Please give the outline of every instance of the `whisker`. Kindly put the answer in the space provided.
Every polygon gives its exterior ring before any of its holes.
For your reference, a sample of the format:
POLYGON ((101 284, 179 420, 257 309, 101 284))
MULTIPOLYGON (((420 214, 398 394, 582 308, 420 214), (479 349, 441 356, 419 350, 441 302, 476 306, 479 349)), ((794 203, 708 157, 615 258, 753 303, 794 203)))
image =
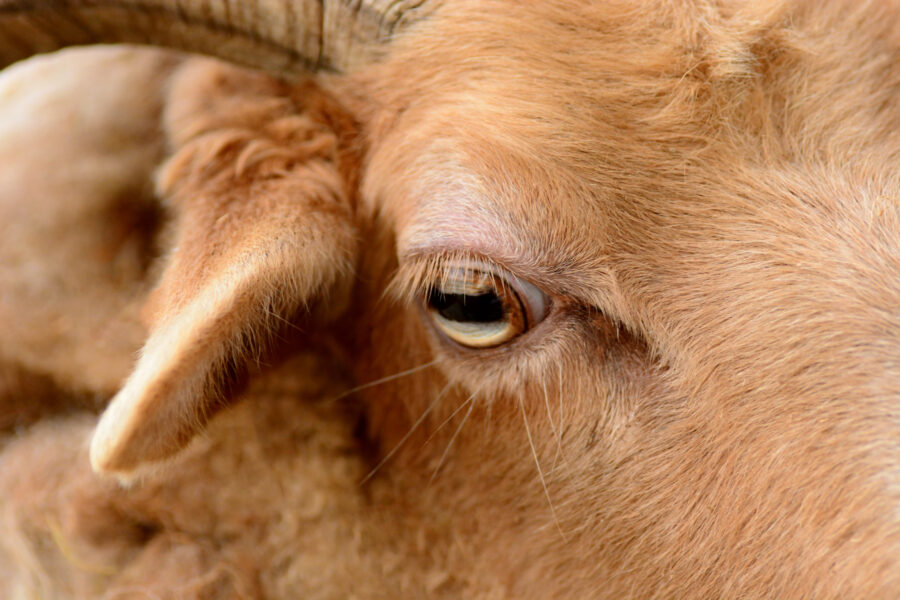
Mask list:
POLYGON ((541 380, 544 398, 544 401, 551 430, 557 441, 557 446, 552 465, 551 472, 555 470, 560 453, 562 444, 561 429, 557 430, 553 420, 549 402, 549 397, 546 384, 546 378, 542 376, 541 380))
MULTIPOLYGON (((271 308, 265 307, 265 312, 268 317, 272 317, 282 322, 292 329, 300 333, 306 333, 300 327, 274 312, 271 308)), ((272 337, 272 339, 284 344, 289 343, 290 340, 278 330, 278 328, 269 323, 266 324, 267 329, 266 334, 272 337)), ((259 354, 257 354, 256 358, 257 368, 261 367, 261 358, 259 354)))
POLYGON ((425 410, 415 423, 411 427, 410 429, 403 437, 379 462, 360 482, 359 485, 363 485, 371 479, 383 465, 389 461, 399 449, 412 435, 425 419, 432 410, 440 401, 445 393, 451 385, 449 382, 439 393, 435 399, 425 410))
POLYGON ((484 457, 486 453, 487 440, 491 439, 490 436, 492 426, 491 425, 491 421, 493 406, 493 402, 488 401, 487 404, 484 419, 484 425, 482 429, 481 446, 481 452, 482 460, 479 461, 478 468, 479 477, 482 473, 485 462, 484 457))
POLYGON ((558 376, 557 392, 558 400, 558 408, 559 408, 557 421, 559 424, 560 440, 561 442, 565 428, 563 423, 564 411, 563 377, 563 365, 559 363, 557 372, 558 376))
POLYGON ((434 431, 428 437, 423 444, 423 446, 429 442, 443 427, 470 402, 471 398, 471 395, 467 400, 463 401, 434 431))
POLYGON ((471 414, 475 404, 474 399, 476 394, 472 393, 463 405, 468 404, 469 408, 460 423, 456 431, 450 440, 442 456, 429 481, 429 486, 433 482, 437 474, 440 470, 447 456, 457 437, 471 414))
POLYGON ((333 398, 332 400, 340 400, 356 392, 383 384, 423 370, 432 366, 438 363, 437 358, 427 363, 387 376, 381 378, 358 386, 344 392, 333 398))
POLYGON ((304 333, 304 331, 301 327, 294 323, 293 323, 281 315, 280 315, 272 309, 268 307, 265 307, 265 312, 269 317, 273 317, 278 320, 285 324, 292 329, 300 333, 304 333))
POLYGON ((564 541, 569 542, 562 529, 552 501, 549 492, 543 472, 541 468, 530 430, 525 409, 524 402, 520 396, 519 403, 522 414, 529 443, 542 486, 557 528, 564 541))

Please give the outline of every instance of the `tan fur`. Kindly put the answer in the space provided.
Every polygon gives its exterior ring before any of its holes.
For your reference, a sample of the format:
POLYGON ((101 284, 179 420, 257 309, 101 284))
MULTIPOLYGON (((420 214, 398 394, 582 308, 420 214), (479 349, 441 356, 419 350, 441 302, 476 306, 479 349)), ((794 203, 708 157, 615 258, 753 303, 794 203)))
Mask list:
POLYGON ((287 85, 216 63, 119 49, 74 53, 5 75, 5 90, 42 88, 52 115, 81 110, 91 71, 107 73, 104 118, 79 134, 31 116, 21 136, 65 140, 66 168, 43 179, 49 164, 2 137, 6 176, 3 223, 21 242, 0 246, 0 399, 9 433, 0 456, 0 515, 9 534, 0 539, 0 588, 10 597, 316 598, 896 598, 900 588, 900 6, 890 2, 486 2, 445 2, 393 43, 388 58, 355 74, 287 85), (554 302, 549 317, 530 333, 500 348, 469 352, 442 339, 421 308, 423 293, 455 261, 488 261, 540 286, 554 302), (41 243, 42 225, 14 211, 31 194, 46 207, 61 248, 101 243, 128 218, 102 219, 117 202, 113 191, 147 184, 164 142, 167 154, 156 188, 169 216, 150 232, 131 231, 117 247, 129 271, 121 286, 85 252, 52 253, 41 243), (142 357, 97 426, 84 394, 110 394, 130 369, 86 334, 101 300, 108 307, 109 337, 130 351, 140 343, 135 323, 139 303, 149 332, 142 357), (109 156, 100 142, 133 122, 127 116, 162 136, 140 138, 145 154, 109 156), (52 89, 45 73, 78 63, 86 76, 52 89), (126 489, 89 472, 88 445, 95 468, 136 482, 126 489), (86 168, 99 160, 121 165, 122 179, 86 168), (71 203, 96 216, 83 223, 63 209, 71 203), (43 305, 28 301, 58 279, 43 305), (54 323, 67 318, 75 323, 65 336, 54 323), (155 93, 132 97, 136 80, 155 93), (243 400, 208 420, 231 399, 243 400))
POLYGON ((178 149, 160 176, 160 192, 172 201, 178 220, 174 249, 152 299, 151 332, 135 370, 113 401, 93 437, 91 456, 95 468, 132 476, 139 465, 166 459, 184 446, 215 410, 235 377, 243 376, 243 362, 262 359, 270 341, 298 309, 304 309, 324 297, 340 306, 356 251, 348 189, 355 181, 343 163, 339 146, 321 109, 322 94, 310 86, 289 90, 262 77, 235 73, 202 62, 187 66, 172 80, 172 97, 184 99, 171 105, 164 122, 172 144, 178 149))

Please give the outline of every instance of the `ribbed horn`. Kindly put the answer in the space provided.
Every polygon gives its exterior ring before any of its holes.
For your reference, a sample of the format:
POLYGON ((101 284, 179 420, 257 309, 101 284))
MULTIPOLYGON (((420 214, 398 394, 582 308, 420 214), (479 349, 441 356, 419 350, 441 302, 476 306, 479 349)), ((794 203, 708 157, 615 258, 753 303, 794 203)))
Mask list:
POLYGON ((146 44, 205 54, 281 75, 320 69, 344 72, 376 59, 398 25, 409 21, 409 13, 418 12, 422 1, 360 0, 50 0, 0 0, 0 68, 38 53, 54 51, 67 46, 106 43, 146 44))

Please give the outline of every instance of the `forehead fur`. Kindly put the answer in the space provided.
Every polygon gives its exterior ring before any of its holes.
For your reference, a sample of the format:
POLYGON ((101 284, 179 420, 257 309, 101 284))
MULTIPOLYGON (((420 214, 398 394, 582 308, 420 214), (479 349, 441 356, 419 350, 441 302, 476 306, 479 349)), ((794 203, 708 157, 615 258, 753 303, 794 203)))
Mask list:
MULTIPOLYGON (((895 45, 900 34, 885 2, 881 11, 854 1, 822 8, 818 3, 645 2, 592 5, 564 2, 531 3, 461 2, 438 7, 440 16, 410 33, 411 47, 400 46, 391 62, 373 71, 367 85, 385 108, 371 133, 376 150, 368 183, 370 199, 390 198, 397 216, 412 214, 406 201, 419 205, 434 197, 447 198, 435 186, 479 185, 505 213, 520 213, 522 205, 554 204, 547 209, 565 215, 574 209, 598 222, 608 220, 611 198, 664 196, 657 188, 699 178, 730 180, 743 165, 821 162, 839 165, 864 153, 897 148, 896 85, 900 78, 900 60, 888 53, 873 58, 870 48, 872 37, 895 45), (408 81, 402 88, 383 88, 379 81, 408 81), (384 177, 378 165, 392 166, 394 173, 384 177), (396 164, 407 166, 398 178, 396 164)), ((556 220, 541 219, 544 229, 556 220)))

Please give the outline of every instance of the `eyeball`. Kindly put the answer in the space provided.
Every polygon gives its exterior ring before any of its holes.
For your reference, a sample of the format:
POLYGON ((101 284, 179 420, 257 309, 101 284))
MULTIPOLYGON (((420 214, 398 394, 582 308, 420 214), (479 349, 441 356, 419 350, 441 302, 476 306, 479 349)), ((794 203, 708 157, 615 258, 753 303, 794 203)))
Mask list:
POLYGON ((499 274, 480 266, 452 268, 439 284, 431 289, 426 298, 426 307, 438 330, 449 339, 463 346, 475 349, 489 348, 499 346, 532 329, 546 317, 550 302, 545 294, 534 285, 508 274, 499 274))

